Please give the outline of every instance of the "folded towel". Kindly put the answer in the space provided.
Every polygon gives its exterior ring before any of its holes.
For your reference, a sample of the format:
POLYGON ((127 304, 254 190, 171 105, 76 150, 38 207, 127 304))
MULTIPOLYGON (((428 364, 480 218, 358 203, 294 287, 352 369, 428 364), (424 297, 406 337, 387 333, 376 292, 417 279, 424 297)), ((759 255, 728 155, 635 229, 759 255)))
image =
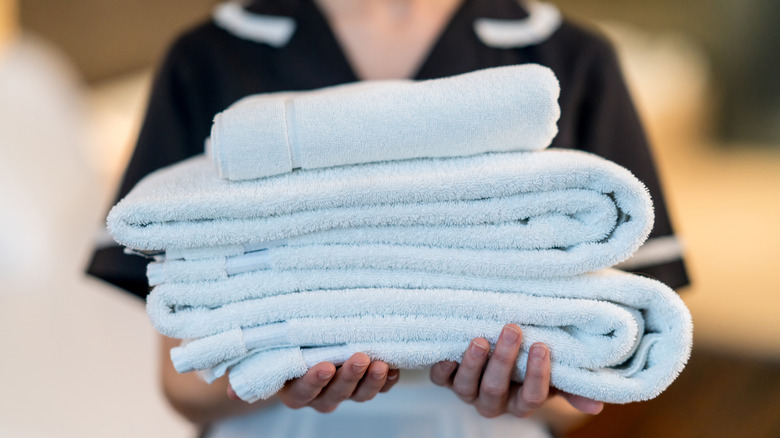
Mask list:
MULTIPOLYGON (((384 299, 391 293, 390 301, 397 305, 406 292, 391 290, 355 290, 346 297, 368 298, 366 293, 375 295, 367 305, 358 316, 339 316, 284 318, 283 322, 265 324, 244 329, 236 329, 193 341, 171 350, 171 356, 175 369, 181 373, 215 367, 222 362, 245 357, 252 351, 302 346, 322 346, 354 343, 435 341, 440 342, 467 341, 480 336, 494 343, 506 321, 519 322, 524 334, 524 350, 534 342, 544 342, 556 353, 556 361, 585 368, 612 366, 623 362, 632 353, 640 334, 644 332, 644 323, 641 314, 614 304, 586 300, 554 299, 523 296, 514 297, 493 293, 464 293, 444 290, 435 292, 414 291, 410 305, 417 306, 419 300, 426 304, 431 302, 429 295, 440 297, 448 293, 447 299, 461 300, 477 309, 472 317, 416 315, 413 310, 399 315, 377 315, 371 306, 374 301, 384 299), (493 320, 483 309, 492 303, 504 306, 493 320), (567 306, 568 309, 546 309, 545 305, 567 306), (587 312, 586 319, 575 313, 581 311, 587 312), (511 307, 505 306, 509 300, 511 307)), ((311 294, 317 294, 317 299, 311 301, 314 307, 322 300, 341 299, 345 294, 319 291, 310 293, 287 295, 292 301, 311 300, 311 294)), ((275 300, 268 304, 277 305, 275 300)))
POLYGON ((527 349, 535 341, 550 345, 554 385, 562 390, 608 402, 622 403, 653 398, 670 384, 686 363, 691 348, 691 322, 689 313, 674 291, 657 281, 612 270, 607 270, 574 277, 544 280, 521 280, 438 275, 415 272, 337 271, 300 271, 242 274, 226 281, 163 284, 152 290, 147 307, 151 321, 159 332, 177 338, 200 338, 171 351, 174 364, 182 371, 202 369, 210 381, 232 368, 230 380, 244 400, 270 397, 288 379, 298 377, 317 361, 301 359, 301 350, 310 356, 316 351, 339 352, 327 360, 342 361, 358 350, 399 367, 423 367, 442 360, 459 360, 470 339, 482 335, 494 343, 504 323, 515 322, 524 329, 523 354, 517 363, 516 378, 522 380, 527 349), (298 348, 343 343, 338 349, 298 348), (389 285, 383 288, 361 289, 365 284, 389 285), (277 358, 281 356, 297 358, 290 363, 277 358))
POLYGON ((423 81, 391 81, 335 87, 306 93, 280 93, 250 96, 239 101, 215 117, 211 133, 211 151, 220 177, 232 180, 252 179, 290 172, 294 168, 310 169, 360 163, 416 158, 472 155, 489 151, 538 150, 548 146, 557 132, 559 85, 552 71, 539 65, 531 64, 487 69, 446 78, 423 81))
POLYGON ((495 276, 519 278, 543 278, 555 274, 548 266, 552 264, 564 274, 573 272, 589 261, 584 245, 578 248, 577 254, 570 254, 567 261, 557 261, 560 250, 515 251, 511 250, 478 250, 455 248, 433 248, 425 246, 395 245, 309 245, 297 247, 281 247, 245 254, 240 256, 213 258, 194 261, 175 261, 150 263, 147 270, 150 286, 166 282, 183 281, 189 282, 225 279, 237 274, 261 270, 278 271, 296 269, 371 269, 422 270, 426 272, 475 276, 495 276))
MULTIPOLYGON (((442 361, 460 361, 469 341, 455 342, 420 342, 405 343, 396 342, 376 343, 361 343, 315 348, 283 348, 258 352, 233 366, 229 373, 229 381, 239 397, 248 402, 252 402, 272 396, 289 380, 300 377, 312 366, 325 360, 339 365, 353 354, 359 352, 365 353, 373 360, 386 361, 391 367, 409 369, 419 368, 442 361)), ((619 367, 589 369, 552 362, 551 370, 551 384, 558 389, 574 394, 608 403, 626 403, 651 399, 657 396, 671 384, 687 362, 689 348, 673 341, 661 346, 660 336, 648 335, 643 338, 635 355, 619 367)), ((524 379, 528 355, 522 351, 516 361, 512 379, 519 382, 524 379)))
MULTIPOLYGON (((492 153, 469 157, 421 159, 302 171, 264 179, 233 183, 218 179, 205 156, 197 157, 152 174, 139 183, 109 214, 108 227, 117 242, 139 250, 169 250, 194 248, 199 257, 209 256, 204 247, 219 246, 214 254, 220 255, 241 249, 246 242, 272 242, 330 230, 327 236, 308 236, 316 253, 301 250, 306 245, 272 246, 278 254, 299 254, 296 263, 325 268, 351 266, 395 269, 429 265, 431 270, 443 272, 538 277, 574 275, 611 266, 631 255, 645 239, 653 222, 652 206, 645 187, 626 170, 597 156, 577 151, 553 150, 536 153, 492 153), (372 251, 379 263, 369 266, 349 252, 358 250, 360 259, 372 251), (532 231, 507 240, 506 235, 524 225, 532 231), (345 265, 326 261, 323 250, 344 261, 345 265), (393 250, 398 256, 396 265, 380 253, 393 250), (335 245, 352 240, 360 245, 335 245), (507 251, 515 252, 507 263, 507 251), (517 239, 528 239, 528 243, 517 243, 517 239), (407 236, 392 237, 399 232, 407 236)), ((169 270, 178 280, 199 279, 201 268, 185 263, 180 277, 175 262, 169 270)), ((226 267, 213 259, 196 260, 221 279, 227 276, 226 267)), ((292 263, 276 257, 271 266, 282 268, 292 263)), ((175 281, 164 275, 162 281, 175 281)))

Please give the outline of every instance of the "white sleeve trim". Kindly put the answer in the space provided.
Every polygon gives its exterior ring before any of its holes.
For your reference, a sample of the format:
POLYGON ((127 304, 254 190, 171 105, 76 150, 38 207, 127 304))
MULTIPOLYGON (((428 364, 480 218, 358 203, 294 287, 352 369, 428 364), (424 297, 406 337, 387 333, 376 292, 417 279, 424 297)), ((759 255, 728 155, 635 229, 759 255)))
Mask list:
POLYGON ((237 2, 228 2, 217 5, 213 13, 213 19, 216 25, 240 38, 256 42, 265 43, 277 48, 285 46, 290 40, 296 29, 296 23, 294 19, 284 16, 262 15, 248 12, 237 2))
POLYGON ((560 26, 562 22, 561 12, 554 6, 548 3, 543 3, 535 1, 524 2, 529 17, 521 20, 510 20, 483 18, 475 19, 474 28, 475 32, 482 42, 489 46, 497 48, 518 48, 538 44, 548 39, 560 26))
POLYGON ((615 266, 615 268, 626 270, 634 270, 662 264, 674 261, 681 259, 683 251, 683 246, 681 241, 676 236, 672 235, 649 239, 644 244, 631 258, 615 266))

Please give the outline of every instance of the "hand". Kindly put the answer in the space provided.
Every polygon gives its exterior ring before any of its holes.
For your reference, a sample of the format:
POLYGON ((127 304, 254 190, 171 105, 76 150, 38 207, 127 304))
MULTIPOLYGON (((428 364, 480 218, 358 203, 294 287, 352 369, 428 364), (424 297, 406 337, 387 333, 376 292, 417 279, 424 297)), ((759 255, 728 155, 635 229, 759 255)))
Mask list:
MULTIPOLYGON (((333 363, 327 362, 320 363, 310 368, 304 376, 287 382, 277 395, 285 405, 293 409, 298 409, 309 405, 319 412, 326 413, 334 411, 340 403, 348 399, 359 402, 371 400, 379 393, 388 391, 398 380, 400 370, 391 370, 387 364, 381 361, 371 361, 369 357, 362 353, 356 353, 337 369, 333 363)), ((228 386, 228 396, 232 399, 239 399, 232 387, 228 386)))
POLYGON ((522 418, 530 416, 544 404, 551 395, 560 394, 575 408, 583 413, 598 414, 603 408, 603 403, 550 388, 550 356, 548 348, 543 343, 535 343, 531 347, 528 359, 525 381, 521 384, 510 381, 519 351, 522 337, 521 329, 516 324, 508 324, 503 329, 493 353, 489 356, 489 343, 483 337, 472 340, 459 366, 456 362, 439 362, 431 368, 430 377, 434 384, 451 388, 462 401, 474 405, 481 416, 492 418, 507 413, 522 418))

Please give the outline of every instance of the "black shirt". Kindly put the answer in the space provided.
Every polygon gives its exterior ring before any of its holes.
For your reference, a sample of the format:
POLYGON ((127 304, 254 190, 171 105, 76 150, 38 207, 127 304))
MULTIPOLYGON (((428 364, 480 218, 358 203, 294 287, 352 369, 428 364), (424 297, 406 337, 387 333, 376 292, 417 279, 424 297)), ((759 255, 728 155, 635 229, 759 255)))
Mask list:
MULTIPOLYGON (((240 38, 210 21, 182 35, 170 49, 156 77, 147 111, 133 156, 126 170, 117 198, 123 198, 141 178, 155 170, 203 152, 204 141, 209 134, 213 116, 237 100, 250 94, 314 89, 358 80, 324 17, 311 0, 256 1, 246 8, 250 13, 293 18, 297 26, 290 40, 282 48, 240 38)), ((538 44, 508 48, 494 47, 482 41, 474 30, 474 19, 481 18, 520 20, 529 16, 516 0, 464 0, 415 75, 415 79, 438 78, 491 67, 528 63, 536 63, 551 67, 561 85, 559 132, 552 147, 580 149, 594 153, 628 168, 648 187, 655 206, 655 224, 649 239, 673 235, 664 200, 647 141, 622 77, 614 51, 602 37, 564 20, 551 36, 538 44)), ((144 270, 148 261, 138 256, 125 255, 119 246, 96 249, 88 269, 89 273, 142 297, 149 293, 144 270)), ((641 268, 641 273, 652 276, 675 288, 686 285, 689 281, 680 255, 641 268)))

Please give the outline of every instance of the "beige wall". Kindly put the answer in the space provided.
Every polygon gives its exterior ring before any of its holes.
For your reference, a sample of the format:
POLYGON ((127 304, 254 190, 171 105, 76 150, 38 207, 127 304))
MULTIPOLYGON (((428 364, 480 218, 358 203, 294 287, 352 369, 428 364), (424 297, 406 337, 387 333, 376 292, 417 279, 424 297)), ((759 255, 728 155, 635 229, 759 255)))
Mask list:
POLYGON ((92 82, 151 65, 157 62, 176 34, 207 17, 218 0, 135 0, 131 1, 81 0, 53 1, 49 0, 20 0, 22 25, 52 42, 67 54, 88 81, 92 82))
POLYGON ((670 31, 687 34, 702 45, 711 59, 714 90, 721 104, 718 109, 716 124, 719 136, 734 140, 780 144, 780 72, 780 59, 777 55, 777 49, 780 45, 780 3, 775 0, 643 0, 552 0, 572 17, 626 22, 650 31, 670 31))

